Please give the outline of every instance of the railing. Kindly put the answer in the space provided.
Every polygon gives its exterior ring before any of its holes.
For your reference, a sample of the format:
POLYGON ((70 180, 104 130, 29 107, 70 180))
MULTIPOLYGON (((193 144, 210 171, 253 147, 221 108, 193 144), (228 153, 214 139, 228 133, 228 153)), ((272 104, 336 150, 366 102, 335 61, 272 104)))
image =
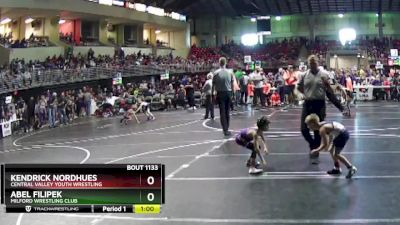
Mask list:
POLYGON ((159 75, 163 74, 168 70, 170 74, 189 73, 209 72, 212 68, 212 65, 174 64, 168 65, 143 65, 124 68, 113 68, 95 67, 84 69, 68 69, 64 70, 58 69, 34 69, 31 74, 31 79, 24 78, 23 75, 11 76, 0 76, 0 93, 12 92, 18 90, 28 89, 38 87, 79 82, 103 79, 110 79, 118 73, 121 73, 123 77, 145 76, 152 75, 159 75))

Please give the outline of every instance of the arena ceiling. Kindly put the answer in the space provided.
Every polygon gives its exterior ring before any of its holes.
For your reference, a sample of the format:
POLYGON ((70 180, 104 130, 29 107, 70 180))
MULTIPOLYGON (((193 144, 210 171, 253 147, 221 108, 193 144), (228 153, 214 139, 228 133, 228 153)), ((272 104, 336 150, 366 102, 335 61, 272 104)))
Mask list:
POLYGON ((134 1, 163 8, 167 10, 176 11, 185 15, 194 16, 208 14, 214 14, 232 16, 270 15, 312 14, 327 13, 365 12, 379 12, 400 11, 400 0, 136 0, 134 1))

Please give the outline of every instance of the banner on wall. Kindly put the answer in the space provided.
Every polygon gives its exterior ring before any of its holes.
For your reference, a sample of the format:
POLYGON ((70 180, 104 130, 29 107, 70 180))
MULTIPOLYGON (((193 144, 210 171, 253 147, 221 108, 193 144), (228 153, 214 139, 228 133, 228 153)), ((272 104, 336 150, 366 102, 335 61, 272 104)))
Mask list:
POLYGON ((398 49, 390 49, 390 53, 391 57, 398 57, 398 49))
POLYGON ((99 4, 107 5, 111 6, 113 2, 113 0, 99 0, 99 4))
POLYGON ((356 92, 356 99, 362 101, 369 100, 373 100, 373 91, 374 87, 362 86, 355 86, 354 88, 356 92))
POLYGON ((10 136, 12 134, 11 127, 11 121, 5 121, 7 122, 3 122, 1 126, 2 130, 2 136, 5 137, 10 136))
POLYGON ((115 85, 121 85, 123 84, 122 77, 122 73, 120 72, 118 72, 113 78, 112 84, 115 85))
POLYGON ((377 61, 375 67, 377 69, 383 69, 383 64, 379 61, 377 61))
POLYGON ((163 80, 169 80, 169 72, 170 71, 166 70, 165 74, 161 74, 160 79, 163 80))
POLYGON ((251 57, 251 55, 247 55, 245 56, 244 57, 244 63, 251 63, 252 62, 251 57))
POLYGON ((10 104, 12 101, 12 96, 6 96, 5 104, 6 102, 6 104, 10 104))
POLYGON ((113 0, 112 3, 114 5, 124 7, 125 3, 124 0, 113 0))

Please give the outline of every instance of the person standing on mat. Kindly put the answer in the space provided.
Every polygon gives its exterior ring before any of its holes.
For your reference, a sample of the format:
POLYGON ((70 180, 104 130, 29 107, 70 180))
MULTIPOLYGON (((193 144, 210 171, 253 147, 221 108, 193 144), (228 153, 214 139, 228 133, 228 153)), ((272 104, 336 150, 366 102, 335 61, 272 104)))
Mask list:
MULTIPOLYGON (((299 92, 303 94, 305 99, 303 106, 301 118, 301 132, 305 140, 308 142, 310 150, 312 150, 320 146, 321 138, 319 134, 318 130, 314 131, 314 138, 310 135, 310 131, 305 122, 305 118, 309 115, 314 113, 317 114, 320 119, 320 121, 324 121, 326 114, 326 105, 325 100, 326 96, 340 111, 343 111, 343 107, 335 96, 329 82, 329 74, 326 70, 319 69, 318 64, 318 59, 314 54, 308 57, 308 62, 310 69, 300 75, 299 83, 297 88, 299 92)), ((317 152, 316 154, 310 155, 311 163, 314 164, 319 164, 319 155, 317 152)))
POLYGON ((214 100, 214 89, 217 93, 216 100, 219 106, 220 114, 220 120, 224 135, 229 136, 232 134, 229 132, 230 114, 230 103, 232 94, 233 86, 233 77, 234 75, 232 71, 227 69, 226 66, 227 61, 225 57, 220 57, 219 62, 220 68, 214 72, 212 84, 212 90, 211 95, 214 100))
POLYGON ((212 120, 214 120, 214 106, 212 102, 212 92, 211 94, 212 88, 212 81, 213 75, 211 72, 207 74, 207 80, 204 85, 203 88, 203 92, 206 97, 205 102, 205 106, 206 112, 204 118, 204 119, 208 119, 209 115, 210 115, 212 120))

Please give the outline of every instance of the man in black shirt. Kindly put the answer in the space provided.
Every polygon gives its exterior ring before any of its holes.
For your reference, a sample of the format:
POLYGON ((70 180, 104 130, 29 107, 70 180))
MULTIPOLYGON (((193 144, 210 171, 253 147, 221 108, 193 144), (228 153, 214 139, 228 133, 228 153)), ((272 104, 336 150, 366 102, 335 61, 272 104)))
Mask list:
POLYGON ((28 124, 31 126, 33 126, 34 121, 35 117, 35 101, 34 97, 30 97, 30 98, 27 105, 28 120, 28 124))
POLYGON ((66 100, 64 92, 62 92, 58 100, 58 111, 60 115, 60 124, 63 123, 65 125, 67 125, 68 121, 67 123, 68 119, 66 113, 66 100))
POLYGON ((172 83, 173 88, 175 91, 176 93, 180 87, 181 83, 174 75, 171 80, 171 85, 172 83))
POLYGON ((191 78, 188 79, 188 83, 185 87, 186 92, 186 96, 189 106, 190 109, 195 110, 196 110, 195 104, 194 93, 194 88, 193 83, 191 78))

